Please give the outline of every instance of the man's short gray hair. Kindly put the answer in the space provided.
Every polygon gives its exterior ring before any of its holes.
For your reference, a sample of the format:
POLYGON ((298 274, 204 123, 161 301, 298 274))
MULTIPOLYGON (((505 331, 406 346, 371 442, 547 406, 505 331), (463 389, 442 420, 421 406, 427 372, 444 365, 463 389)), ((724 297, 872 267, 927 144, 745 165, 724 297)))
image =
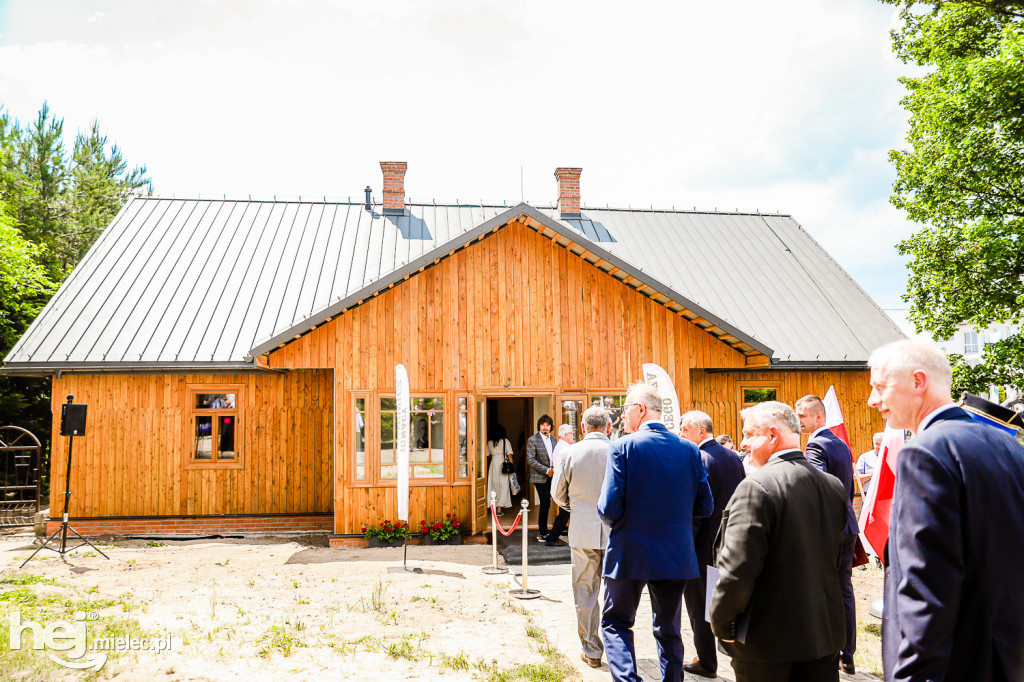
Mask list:
POLYGON ((562 424, 558 430, 558 437, 561 437, 569 433, 574 433, 574 429, 571 425, 567 424, 562 424))
POLYGON ((610 418, 606 409, 602 407, 593 406, 584 411, 582 418, 582 422, 587 432, 597 431, 604 432, 611 422, 610 418))
POLYGON ((776 401, 766 401, 744 409, 741 411, 740 415, 744 422, 745 426, 752 426, 759 429, 763 429, 773 425, 796 434, 800 434, 800 423, 794 410, 789 405, 776 401))
POLYGON ((680 425, 689 427, 702 428, 707 432, 708 436, 714 437, 713 422, 710 416, 705 412, 698 410, 692 410, 683 414, 680 419, 680 425))
POLYGON ((643 382, 638 382, 631 385, 628 389, 627 394, 627 398, 632 398, 634 402, 645 405, 648 410, 656 412, 660 414, 662 410, 662 398, 658 390, 643 382))
POLYGON ((914 339, 889 343, 876 349, 871 355, 868 361, 869 367, 891 372, 910 374, 917 370, 924 370, 930 379, 948 387, 952 380, 952 371, 947 357, 937 345, 926 340, 914 339))

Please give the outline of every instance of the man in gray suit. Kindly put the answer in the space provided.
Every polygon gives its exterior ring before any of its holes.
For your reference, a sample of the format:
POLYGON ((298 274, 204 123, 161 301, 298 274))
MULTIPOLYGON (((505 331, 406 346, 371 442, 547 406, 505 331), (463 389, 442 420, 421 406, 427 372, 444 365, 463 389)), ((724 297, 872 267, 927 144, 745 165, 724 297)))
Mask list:
POLYGON ((530 470, 529 479, 534 486, 539 497, 538 522, 538 540, 544 543, 549 533, 548 520, 551 498, 551 478, 554 472, 551 464, 553 451, 557 441, 552 433, 553 421, 549 415, 545 414, 538 419, 537 425, 538 431, 528 439, 526 452, 528 465, 530 470))
POLYGON ((710 606, 711 628, 733 660, 737 682, 773 682, 777 680, 838 680, 838 656, 845 639, 844 605, 840 581, 841 539, 847 515, 846 491, 838 479, 815 468, 800 451, 800 425, 793 408, 773 400, 743 410, 743 445, 748 448, 756 471, 739 484, 724 511, 716 545, 716 566, 721 574, 710 606))
POLYGON ((552 482, 552 497, 559 506, 572 512, 572 523, 569 527, 569 541, 572 564, 572 584, 578 624, 578 632, 583 650, 581 659, 593 668, 600 667, 604 647, 600 633, 602 612, 600 593, 603 559, 609 531, 597 513, 597 503, 601 493, 611 443, 608 436, 611 429, 611 422, 607 411, 601 407, 591 407, 582 414, 583 440, 563 450, 556 466, 552 482))

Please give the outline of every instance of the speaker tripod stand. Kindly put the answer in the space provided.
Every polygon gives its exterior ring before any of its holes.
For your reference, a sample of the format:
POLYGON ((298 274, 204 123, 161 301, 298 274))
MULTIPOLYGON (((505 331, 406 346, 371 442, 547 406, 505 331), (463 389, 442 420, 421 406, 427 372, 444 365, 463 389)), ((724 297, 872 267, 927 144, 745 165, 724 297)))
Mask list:
POLYGON ((21 564, 22 568, 40 552, 44 549, 57 552, 63 557, 66 553, 87 545, 105 558, 110 558, 68 524, 68 518, 69 500, 71 495, 70 487, 70 479, 73 443, 75 435, 84 435, 86 414, 86 405, 72 405, 73 395, 68 395, 66 404, 62 405, 61 434, 68 436, 68 451, 66 473, 66 482, 64 494, 64 505, 61 526, 50 536, 21 564), (73 547, 67 547, 68 534, 70 530, 81 542, 73 547), (50 543, 55 541, 60 536, 59 547, 51 547, 50 543))

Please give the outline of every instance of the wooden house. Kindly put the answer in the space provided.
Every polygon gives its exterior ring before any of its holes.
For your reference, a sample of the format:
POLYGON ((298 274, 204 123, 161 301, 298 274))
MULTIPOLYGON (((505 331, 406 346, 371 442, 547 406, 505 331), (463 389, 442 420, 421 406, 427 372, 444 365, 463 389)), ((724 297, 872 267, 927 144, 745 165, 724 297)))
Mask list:
POLYGON ((87 432, 74 445, 70 518, 79 531, 120 533, 322 529, 339 542, 360 534, 363 525, 397 517, 394 435, 395 364, 407 367, 413 397, 411 508, 412 524, 454 513, 477 534, 487 528, 485 433, 499 421, 508 429, 518 460, 540 414, 575 425, 583 408, 600 403, 617 415, 627 385, 639 379, 642 362, 660 363, 672 376, 684 407, 706 410, 720 433, 739 434, 738 412, 746 403, 770 397, 789 402, 835 385, 856 452, 866 450, 881 421, 864 403, 869 390, 866 360, 872 349, 903 334, 806 231, 790 215, 582 207, 579 192, 580 169, 557 169, 558 206, 413 203, 405 201, 405 163, 385 162, 383 202, 131 199, 7 357, 4 372, 52 377, 54 420, 51 481, 63 481, 67 440, 58 434, 59 406, 69 394, 88 407, 87 432))

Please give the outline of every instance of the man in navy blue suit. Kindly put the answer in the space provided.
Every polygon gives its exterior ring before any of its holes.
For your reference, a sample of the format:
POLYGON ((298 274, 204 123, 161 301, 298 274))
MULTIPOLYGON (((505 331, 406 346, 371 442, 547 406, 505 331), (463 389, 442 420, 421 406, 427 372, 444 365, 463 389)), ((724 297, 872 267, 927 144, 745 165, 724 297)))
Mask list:
POLYGON ((662 678, 668 682, 683 681, 683 647, 680 631, 682 594, 685 581, 699 575, 692 534, 693 518, 710 515, 715 507, 697 446, 670 432, 660 420, 662 399, 656 390, 643 384, 631 385, 621 412, 625 427, 631 434, 616 441, 611 448, 597 512, 610 530, 604 565, 605 599, 602 626, 608 663, 614 680, 639 681, 632 631, 637 607, 644 587, 648 588, 653 614, 653 632, 658 645, 662 678))
POLYGON ((683 414, 680 420, 680 435, 698 446, 714 502, 714 510, 710 516, 694 521, 694 541, 700 576, 688 581, 684 589, 684 598, 689 619, 693 633, 696 657, 684 666, 685 672, 715 679, 718 665, 715 638, 705 617, 707 570, 712 561, 713 545, 721 523, 722 513, 740 482, 746 477, 743 465, 735 452, 726 448, 715 440, 712 419, 706 412, 694 410, 683 414))
POLYGON ((868 402, 895 428, 911 429, 916 434, 898 453, 893 504, 890 519, 883 617, 883 663, 886 680, 907 681, 970 680, 974 682, 1024 680, 1024 492, 1024 449, 1010 435, 972 419, 950 399, 951 370, 945 355, 934 344, 918 340, 897 342, 880 348, 871 355, 871 392, 868 402))
POLYGON ((856 646, 856 620, 855 599, 852 584, 852 567, 859 527, 852 503, 854 493, 852 453, 848 445, 825 426, 826 414, 823 402, 817 395, 807 395, 798 400, 794 407, 801 426, 801 433, 810 434, 804 456, 816 468, 839 479, 843 486, 848 499, 847 519, 843 531, 840 571, 840 581, 843 593, 846 633, 845 641, 840 653, 839 665, 841 670, 851 674, 855 672, 854 657, 856 646))

